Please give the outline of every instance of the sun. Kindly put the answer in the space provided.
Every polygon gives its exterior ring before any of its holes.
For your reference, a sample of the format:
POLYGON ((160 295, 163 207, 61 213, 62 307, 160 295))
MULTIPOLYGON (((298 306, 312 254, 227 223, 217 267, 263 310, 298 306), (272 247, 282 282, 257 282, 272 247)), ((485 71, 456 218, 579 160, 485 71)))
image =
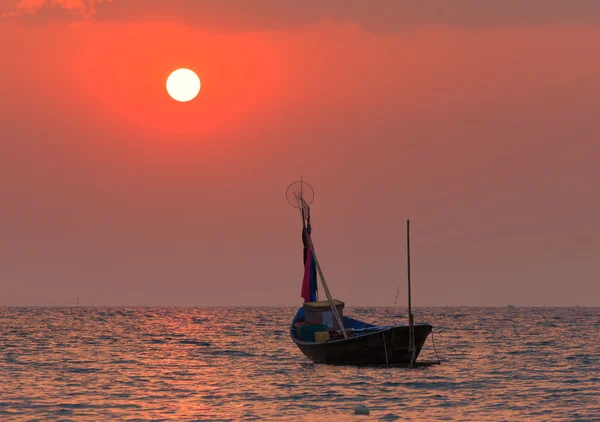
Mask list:
POLYGON ((199 77, 191 69, 181 68, 172 72, 167 79, 166 84, 166 88, 169 95, 175 100, 181 102, 187 102, 193 100, 198 94, 200 90, 201 84, 199 77))

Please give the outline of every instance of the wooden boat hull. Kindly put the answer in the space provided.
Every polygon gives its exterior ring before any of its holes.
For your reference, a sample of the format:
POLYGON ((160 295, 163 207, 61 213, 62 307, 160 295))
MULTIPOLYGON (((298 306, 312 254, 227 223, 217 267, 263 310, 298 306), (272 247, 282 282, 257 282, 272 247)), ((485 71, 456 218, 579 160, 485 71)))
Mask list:
MULTIPOLYGON (((307 358, 316 363, 363 366, 374 365, 405 365, 410 363, 409 346, 409 326, 395 326, 366 333, 356 333, 348 339, 332 340, 324 343, 306 342, 297 339, 293 334, 293 324, 290 332, 292 339, 307 358)), ((430 324, 415 324, 414 328, 416 352, 415 360, 419 354, 432 328, 430 324)))

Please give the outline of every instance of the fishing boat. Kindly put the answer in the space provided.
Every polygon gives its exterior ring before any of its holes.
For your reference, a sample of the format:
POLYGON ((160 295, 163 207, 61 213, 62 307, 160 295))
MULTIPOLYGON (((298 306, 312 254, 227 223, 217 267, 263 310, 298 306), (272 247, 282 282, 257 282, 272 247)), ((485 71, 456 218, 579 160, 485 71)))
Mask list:
POLYGON ((389 326, 380 326, 361 321, 343 314, 345 304, 341 301, 333 299, 318 261, 311 235, 312 231, 310 211, 310 206, 314 198, 314 192, 309 184, 301 180, 290 185, 286 193, 288 201, 292 206, 299 208, 302 219, 302 231, 304 270, 301 295, 304 300, 303 306, 299 308, 290 326, 291 339, 308 359, 315 363, 363 366, 375 365, 380 366, 422 366, 440 362, 417 362, 417 358, 427 338, 432 331, 432 326, 426 323, 414 323, 411 304, 410 281, 410 237, 409 230, 411 222, 407 221, 408 273, 408 323, 389 326), (318 301, 318 293, 317 273, 328 300, 318 301))

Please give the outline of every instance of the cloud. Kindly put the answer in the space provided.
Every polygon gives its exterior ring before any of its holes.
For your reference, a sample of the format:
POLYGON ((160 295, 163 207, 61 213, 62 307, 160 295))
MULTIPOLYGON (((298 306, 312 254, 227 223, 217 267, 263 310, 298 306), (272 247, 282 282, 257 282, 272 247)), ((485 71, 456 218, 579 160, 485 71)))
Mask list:
POLYGON ((492 1, 470 0, 430 0, 426 1, 406 0, 382 0, 371 2, 360 0, 308 0, 291 2, 278 0, 22 0, 15 5, 13 0, 0 0, 4 4, 13 3, 12 7, 3 6, 5 19, 35 21, 41 23, 64 19, 92 19, 98 21, 170 21, 194 27, 227 32, 274 30, 299 26, 327 19, 337 22, 353 22, 371 31, 379 33, 392 33, 420 25, 443 25, 459 27, 484 27, 526 25, 570 24, 600 24, 600 2, 593 0, 575 0, 567 2, 563 0, 512 0, 492 1))
POLYGON ((69 21, 70 22, 86 19, 94 14, 94 0, 22 0, 18 1, 8 0, 0 0, 0 19, 6 20, 16 21, 23 24, 44 24, 69 21))

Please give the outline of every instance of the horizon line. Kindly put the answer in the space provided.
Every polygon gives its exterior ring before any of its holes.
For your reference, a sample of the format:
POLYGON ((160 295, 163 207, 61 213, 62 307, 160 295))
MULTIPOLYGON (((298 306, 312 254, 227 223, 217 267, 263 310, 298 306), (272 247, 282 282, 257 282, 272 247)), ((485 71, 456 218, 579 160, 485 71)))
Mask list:
MULTIPOLYGON (((0 305, 0 308, 294 308, 299 305, 164 305, 157 304, 143 305, 125 305, 122 304, 118 305, 0 305)), ((505 305, 429 305, 413 306, 414 309, 425 308, 521 308, 600 308, 600 305, 521 305, 507 304, 505 305)), ((407 309, 407 305, 402 306, 386 305, 354 305, 345 307, 348 309, 361 308, 407 309)))

